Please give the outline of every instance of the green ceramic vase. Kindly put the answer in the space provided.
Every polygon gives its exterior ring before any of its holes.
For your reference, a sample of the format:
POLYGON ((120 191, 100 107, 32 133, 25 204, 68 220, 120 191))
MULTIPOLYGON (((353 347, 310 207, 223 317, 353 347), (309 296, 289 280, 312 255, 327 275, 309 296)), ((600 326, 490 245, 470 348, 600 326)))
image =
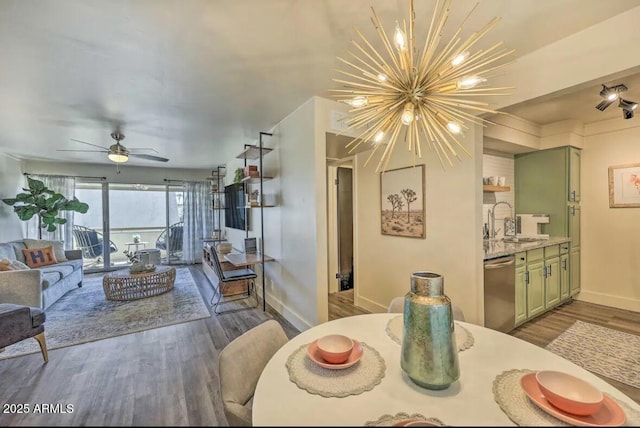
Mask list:
POLYGON ((444 295, 443 276, 436 273, 428 272, 418 272, 411 275, 411 291, 405 295, 403 335, 401 354, 401 367, 410 379, 419 386, 429 389, 436 390, 446 389, 459 378, 459 367, 457 346, 454 331, 454 322, 450 298, 444 295))

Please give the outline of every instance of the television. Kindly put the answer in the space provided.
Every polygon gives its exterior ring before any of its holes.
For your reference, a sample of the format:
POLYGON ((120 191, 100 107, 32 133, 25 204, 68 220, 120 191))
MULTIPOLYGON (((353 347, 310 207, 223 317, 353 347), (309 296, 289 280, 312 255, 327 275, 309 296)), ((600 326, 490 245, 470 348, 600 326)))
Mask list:
POLYGON ((245 207, 245 183, 236 183, 225 186, 225 226, 230 228, 242 230, 248 230, 248 211, 245 207))

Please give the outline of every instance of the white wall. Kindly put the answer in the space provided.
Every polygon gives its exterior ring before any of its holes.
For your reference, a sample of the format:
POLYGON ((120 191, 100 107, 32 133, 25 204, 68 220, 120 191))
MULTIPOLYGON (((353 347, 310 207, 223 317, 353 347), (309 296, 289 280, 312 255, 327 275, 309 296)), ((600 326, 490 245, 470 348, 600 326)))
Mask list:
MULTIPOLYGON (((445 293, 463 310, 468 321, 483 324, 482 236, 481 231, 482 195, 482 131, 478 127, 470 129, 465 138, 465 144, 474 157, 463 156, 462 161, 443 171, 438 159, 428 150, 423 151, 423 160, 417 159, 415 164, 426 163, 425 191, 426 199, 426 239, 407 238, 382 235, 380 231, 380 176, 374 165, 363 166, 369 153, 357 154, 354 173, 355 179, 354 193, 356 208, 355 237, 357 250, 355 256, 356 304, 375 312, 384 312, 393 297, 404 295, 410 290, 410 273, 425 270, 444 275, 445 293)), ((412 155, 399 146, 389 164, 389 169, 413 165, 412 155)))
MULTIPOLYGON (((0 199, 8 198, 12 198, 18 193, 22 192, 21 188, 26 186, 23 174, 24 162, 7 156, 0 153, 0 199)), ((0 202, 0 242, 20 239, 24 237, 23 229, 24 223, 17 216, 13 210, 13 207, 0 202)))
POLYGON ((585 127, 587 134, 584 139, 581 167, 581 201, 582 213, 581 236, 581 291, 577 299, 619 308, 640 311, 640 218, 640 208, 609 208, 608 171, 609 166, 636 163, 640 163, 640 125, 632 120, 615 119, 585 127))

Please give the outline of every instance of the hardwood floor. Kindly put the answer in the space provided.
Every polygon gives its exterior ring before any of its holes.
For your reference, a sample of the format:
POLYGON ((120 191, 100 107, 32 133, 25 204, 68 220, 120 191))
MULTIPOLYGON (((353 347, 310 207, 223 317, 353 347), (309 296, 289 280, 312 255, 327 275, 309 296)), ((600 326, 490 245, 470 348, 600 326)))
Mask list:
MULTIPOLYGON (((217 315, 204 319, 49 351, 49 364, 43 364, 40 353, 0 361, 0 426, 227 426, 219 392, 218 354, 230 341, 249 329, 269 319, 276 319, 281 323, 290 339, 300 332, 273 311, 262 312, 261 305, 256 309, 249 309, 217 315), (34 406, 43 404, 73 405, 73 411, 66 413, 34 413, 34 406), (7 404, 29 405, 32 413, 22 414, 1 412, 7 404)), ((202 272, 200 264, 189 268, 209 310, 213 289, 202 272)), ((244 301, 227 303, 238 308, 247 307, 244 301)))
MULTIPOLYGON (((268 319, 276 319, 281 323, 290 338, 300 334, 298 330, 273 311, 263 312, 260 308, 248 309, 166 327, 50 351, 48 364, 43 364, 41 354, 33 354, 0 361, 0 426, 226 426, 218 385, 218 353, 232 340, 244 332, 268 319), (34 405, 72 404, 73 412, 34 413, 34 405), (32 408, 29 414, 3 413, 7 404, 27 404, 32 408)), ((560 334, 577 319, 640 335, 640 314, 579 302, 572 302, 516 329, 512 335, 543 347, 560 334)), ((364 309, 353 307, 352 295, 338 293, 329 297, 330 319, 365 313, 364 309)), ((189 268, 209 309, 213 290, 197 264, 189 268)), ((640 390, 607 380, 636 401, 640 403, 640 390)), ((246 302, 228 303, 241 309, 246 302)))

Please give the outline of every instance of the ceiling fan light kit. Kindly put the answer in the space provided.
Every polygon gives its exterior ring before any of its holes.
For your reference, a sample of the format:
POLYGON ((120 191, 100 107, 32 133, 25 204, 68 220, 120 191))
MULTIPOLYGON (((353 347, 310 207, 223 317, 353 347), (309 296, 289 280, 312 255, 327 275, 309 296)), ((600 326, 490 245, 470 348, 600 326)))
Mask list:
POLYGON ((605 99, 596 105, 597 110, 603 111, 612 104, 615 100, 619 100, 618 107, 623 110, 623 119, 630 119, 634 117, 634 113, 638 106, 638 103, 620 98, 620 93, 626 92, 628 89, 626 85, 620 84, 609 87, 603 84, 600 92, 600 96, 605 99))
POLYGON ((346 128, 341 134, 351 130, 362 130, 349 144, 351 154, 363 142, 371 144, 373 148, 365 166, 379 150, 382 152, 376 170, 386 170, 391 155, 398 141, 404 142, 410 151, 422 158, 422 144, 434 151, 444 169, 445 161, 452 165, 452 156, 460 160, 459 151, 472 155, 460 142, 469 126, 464 122, 481 125, 488 121, 476 115, 487 113, 500 113, 488 108, 488 103, 479 101, 477 97, 508 95, 505 91, 511 87, 479 87, 507 63, 498 63, 514 51, 504 49, 502 41, 486 49, 473 49, 478 41, 497 25, 500 19, 495 18, 464 40, 461 35, 465 22, 478 5, 474 6, 454 33, 450 41, 440 44, 444 26, 449 16, 451 0, 437 0, 424 44, 421 50, 414 38, 414 13, 413 0, 409 0, 409 21, 397 22, 392 37, 388 36, 374 9, 372 21, 380 40, 377 50, 358 29, 354 29, 360 40, 351 42, 355 50, 346 50, 350 57, 337 59, 349 68, 335 70, 345 77, 332 79, 344 86, 340 89, 332 89, 336 98, 352 107, 349 117, 345 120, 346 128))

